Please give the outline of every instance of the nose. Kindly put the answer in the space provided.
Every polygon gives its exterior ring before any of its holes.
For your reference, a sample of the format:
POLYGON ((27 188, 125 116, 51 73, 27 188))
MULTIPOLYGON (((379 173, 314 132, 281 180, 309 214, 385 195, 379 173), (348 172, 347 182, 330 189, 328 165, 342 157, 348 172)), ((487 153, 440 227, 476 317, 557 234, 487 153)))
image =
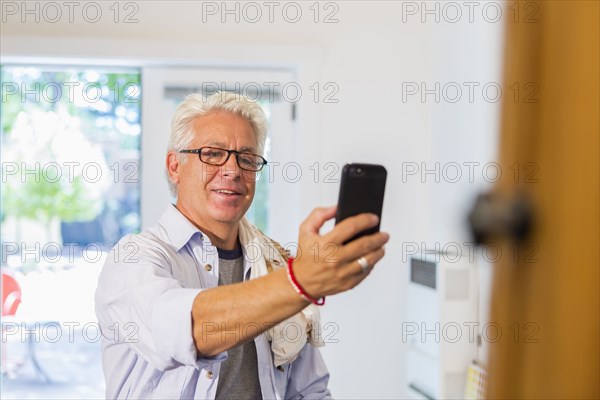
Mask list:
POLYGON ((241 170, 237 162, 237 158, 235 154, 231 153, 226 163, 221 166, 221 172, 222 176, 231 178, 236 180, 240 176, 241 170))

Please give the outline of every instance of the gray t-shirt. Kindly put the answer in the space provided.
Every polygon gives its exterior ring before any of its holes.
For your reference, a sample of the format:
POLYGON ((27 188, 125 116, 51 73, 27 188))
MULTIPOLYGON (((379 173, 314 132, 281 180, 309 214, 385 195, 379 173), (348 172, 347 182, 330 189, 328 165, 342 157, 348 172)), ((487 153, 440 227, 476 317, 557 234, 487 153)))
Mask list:
MULTIPOLYGON (((216 395, 216 400, 236 400, 247 399, 251 400, 262 399, 262 396, 258 374, 256 349, 254 340, 250 340, 228 350, 228 359, 222 363, 219 378, 216 395)), ((229 251, 227 250, 217 249, 219 254, 219 286, 226 285, 243 281, 243 254, 240 246, 238 244, 238 249, 229 251)))

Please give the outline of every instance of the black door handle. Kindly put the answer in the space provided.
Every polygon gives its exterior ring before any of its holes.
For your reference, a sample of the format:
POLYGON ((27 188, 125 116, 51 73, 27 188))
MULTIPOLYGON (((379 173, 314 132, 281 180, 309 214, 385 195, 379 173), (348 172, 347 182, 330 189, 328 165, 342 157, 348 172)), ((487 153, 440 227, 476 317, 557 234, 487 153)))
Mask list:
POLYGON ((523 192, 519 192, 510 197, 500 197, 499 195, 490 193, 479 195, 468 217, 471 230, 475 243, 479 245, 491 241, 492 238, 507 238, 516 243, 522 242, 527 236, 531 230, 533 223, 533 214, 531 204, 529 200, 523 192))

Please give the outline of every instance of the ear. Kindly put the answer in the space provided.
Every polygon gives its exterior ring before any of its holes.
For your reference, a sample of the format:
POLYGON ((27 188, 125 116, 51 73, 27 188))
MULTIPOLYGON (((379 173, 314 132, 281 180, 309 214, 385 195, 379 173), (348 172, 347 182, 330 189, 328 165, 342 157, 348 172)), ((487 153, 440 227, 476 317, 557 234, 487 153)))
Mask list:
POLYGON ((167 155, 166 162, 167 171, 169 180, 174 184, 178 185, 180 180, 179 173, 179 154, 173 151, 169 151, 167 155))

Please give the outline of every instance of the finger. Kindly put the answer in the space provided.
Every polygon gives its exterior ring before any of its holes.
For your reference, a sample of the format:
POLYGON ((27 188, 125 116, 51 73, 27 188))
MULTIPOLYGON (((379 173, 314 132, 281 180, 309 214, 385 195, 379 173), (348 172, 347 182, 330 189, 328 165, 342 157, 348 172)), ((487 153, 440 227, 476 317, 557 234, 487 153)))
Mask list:
POLYGON ((385 252, 384 248, 380 248, 373 252, 365 256, 365 257, 369 263, 369 268, 364 269, 356 262, 352 262, 346 265, 348 272, 349 280, 348 278, 346 290, 351 289, 355 287, 361 283, 371 272, 378 261, 384 256, 385 252))
POLYGON ((357 259, 385 245, 389 240, 389 234, 385 232, 378 232, 373 234, 362 237, 340 247, 339 251, 335 255, 337 260, 344 262, 349 262, 357 259))
POLYGON ((306 233, 319 234, 320 229, 326 221, 334 217, 336 213, 337 209, 337 205, 327 207, 321 207, 313 209, 309 215, 303 222, 300 227, 300 230, 306 233))
POLYGON ((326 240, 338 243, 342 243, 356 235, 358 233, 378 225, 379 219, 377 215, 368 213, 363 213, 345 219, 336 225, 334 229, 326 235, 326 240))
POLYGON ((371 264, 369 260, 364 256, 363 256, 356 260, 356 261, 359 266, 360 266, 360 271, 359 269, 358 273, 364 273, 368 274, 371 268, 371 264))
POLYGON ((367 275, 371 272, 375 265, 385 254, 384 248, 379 248, 374 251, 366 255, 361 257, 353 262, 349 263, 348 268, 350 270, 357 275, 367 275))

